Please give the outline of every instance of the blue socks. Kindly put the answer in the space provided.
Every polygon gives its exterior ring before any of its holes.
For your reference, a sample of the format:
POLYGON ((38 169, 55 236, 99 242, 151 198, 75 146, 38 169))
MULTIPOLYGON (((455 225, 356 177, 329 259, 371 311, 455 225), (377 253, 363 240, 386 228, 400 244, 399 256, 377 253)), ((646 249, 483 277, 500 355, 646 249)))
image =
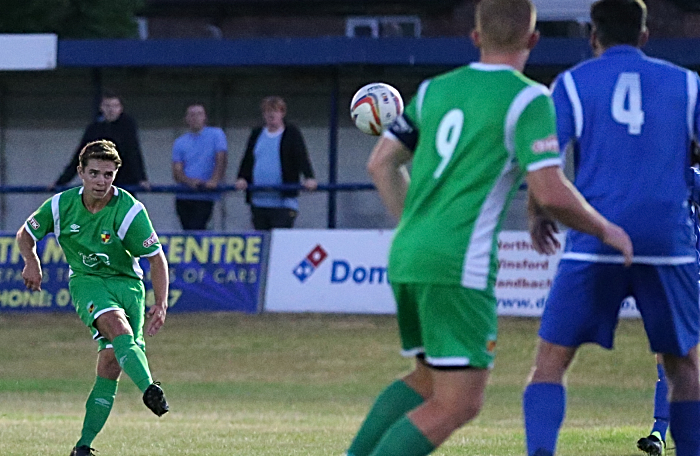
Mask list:
POLYGON ((658 379, 655 387, 654 408, 654 417, 655 421, 651 432, 659 432, 663 439, 665 440, 668 428, 670 409, 669 411, 668 392, 668 386, 664 370, 662 364, 657 364, 658 379))
POLYGON ((566 404, 566 395, 563 385, 550 383, 532 383, 527 386, 523 395, 523 408, 527 449, 528 456, 552 456, 555 452, 559 430, 564 419, 566 404))
POLYGON ((671 434, 676 445, 676 456, 700 456, 700 401, 684 401, 682 402, 671 402, 670 407, 670 424, 671 434))

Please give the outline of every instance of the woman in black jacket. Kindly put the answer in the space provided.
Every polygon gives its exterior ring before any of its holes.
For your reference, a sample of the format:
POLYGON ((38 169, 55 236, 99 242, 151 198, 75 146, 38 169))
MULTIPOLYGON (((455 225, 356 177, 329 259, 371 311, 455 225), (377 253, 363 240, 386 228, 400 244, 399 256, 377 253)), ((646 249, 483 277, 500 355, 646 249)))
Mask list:
MULTIPOLYGON (((270 186, 286 184, 297 184, 301 183, 305 189, 312 191, 318 187, 302 134, 296 126, 283 123, 286 112, 286 105, 283 98, 272 96, 263 99, 261 106, 265 126, 254 128, 251 132, 244 155, 241 161, 235 186, 240 190, 247 189, 249 185, 262 186, 270 186)), ((246 193, 246 201, 251 207, 253 227, 257 230, 267 230, 275 228, 292 228, 298 212, 298 190, 286 190, 282 191, 259 191, 246 193)))

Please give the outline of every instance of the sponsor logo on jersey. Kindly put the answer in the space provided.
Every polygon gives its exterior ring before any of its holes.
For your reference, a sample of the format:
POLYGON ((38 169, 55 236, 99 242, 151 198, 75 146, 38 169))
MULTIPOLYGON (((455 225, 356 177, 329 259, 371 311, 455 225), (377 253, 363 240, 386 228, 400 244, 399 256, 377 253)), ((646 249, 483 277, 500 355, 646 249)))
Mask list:
POLYGON ((101 240, 103 244, 109 244, 111 240, 111 236, 110 232, 105 230, 106 231, 102 231, 101 236, 101 240))
POLYGON ((83 264, 91 268, 96 266, 101 263, 103 263, 109 266, 110 264, 110 260, 108 255, 101 253, 95 253, 85 254, 81 252, 78 252, 82 259, 83 264))
POLYGON ((533 142, 531 148, 532 152, 536 154, 540 154, 544 153, 551 152, 559 153, 559 145, 557 137, 555 135, 551 135, 546 138, 538 140, 533 142))
POLYGON ((147 248, 153 245, 158 242, 158 238, 155 232, 153 232, 143 243, 143 248, 147 248))
POLYGON ((70 232, 76 233, 79 232, 80 226, 81 225, 76 224, 72 224, 70 227, 70 232))
POLYGON ((40 228, 40 225, 33 216, 29 218, 28 222, 31 227, 36 230, 40 228))
POLYGON ((317 244, 297 266, 293 269, 293 273, 297 278, 302 283, 308 279, 322 262, 327 258, 328 254, 319 243, 317 244))

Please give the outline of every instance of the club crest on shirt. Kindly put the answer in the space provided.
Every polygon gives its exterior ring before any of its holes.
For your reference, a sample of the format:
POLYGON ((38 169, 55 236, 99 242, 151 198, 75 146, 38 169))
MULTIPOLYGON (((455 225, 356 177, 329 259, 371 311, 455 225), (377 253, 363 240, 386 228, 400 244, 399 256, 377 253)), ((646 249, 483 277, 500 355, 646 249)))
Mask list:
POLYGON ((111 235, 109 231, 105 230, 106 231, 102 231, 101 235, 100 235, 102 243, 105 244, 109 244, 111 240, 111 235))
POLYGON ((33 216, 29 218, 28 222, 31 227, 36 230, 40 228, 40 225, 33 216))
POLYGON ((89 301, 87 309, 90 314, 92 314, 94 312, 95 306, 93 301, 89 301))
POLYGON ((155 232, 151 232, 153 233, 143 242, 143 248, 147 248, 153 245, 158 242, 158 238, 155 232))
POLYGON ((486 348, 488 353, 492 353, 495 350, 496 346, 496 340, 488 340, 487 343, 486 348))
POLYGON ((534 154, 540 154, 550 152, 559 153, 559 146, 557 137, 555 135, 551 135, 546 138, 534 141, 531 146, 531 149, 534 154))

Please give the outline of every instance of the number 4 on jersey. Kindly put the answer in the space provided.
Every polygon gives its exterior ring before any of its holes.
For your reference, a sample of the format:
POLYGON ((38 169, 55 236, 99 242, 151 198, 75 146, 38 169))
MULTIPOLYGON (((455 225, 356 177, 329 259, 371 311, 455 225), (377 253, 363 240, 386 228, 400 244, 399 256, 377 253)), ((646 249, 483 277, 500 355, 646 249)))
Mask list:
POLYGON ((637 135, 641 134, 641 128, 644 122, 644 113, 642 110, 642 105, 640 73, 621 73, 618 78, 615 86, 612 100, 611 111, 613 119, 617 122, 628 126, 628 133, 631 135, 637 135), (624 105, 627 100, 627 107, 624 105))

